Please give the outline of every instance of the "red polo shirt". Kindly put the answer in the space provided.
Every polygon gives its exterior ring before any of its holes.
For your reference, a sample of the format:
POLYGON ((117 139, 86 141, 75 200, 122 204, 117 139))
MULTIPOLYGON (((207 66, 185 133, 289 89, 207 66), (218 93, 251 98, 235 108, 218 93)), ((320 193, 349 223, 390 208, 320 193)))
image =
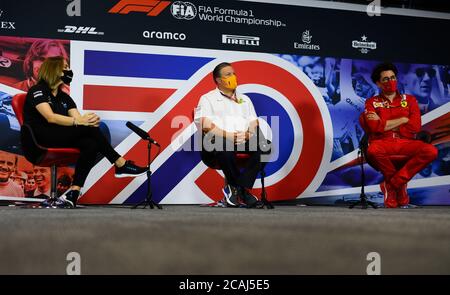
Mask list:
POLYGON ((415 138, 416 133, 420 131, 421 127, 421 116, 418 104, 416 98, 411 95, 400 95, 398 92, 392 102, 391 102, 381 94, 370 98, 366 100, 364 118, 363 127, 369 134, 369 140, 389 138, 406 138, 411 139, 415 138), (401 117, 409 117, 409 122, 400 126, 393 130, 384 131, 387 120, 397 119, 401 117), (381 120, 367 120, 367 113, 374 112, 379 116, 381 120))

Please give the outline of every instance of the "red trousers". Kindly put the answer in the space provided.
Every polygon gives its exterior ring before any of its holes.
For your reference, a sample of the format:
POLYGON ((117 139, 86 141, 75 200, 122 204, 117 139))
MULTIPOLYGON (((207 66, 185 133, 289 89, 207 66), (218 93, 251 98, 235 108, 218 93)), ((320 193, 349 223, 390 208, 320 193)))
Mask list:
POLYGON ((405 189, 407 182, 416 174, 427 166, 437 157, 438 151, 433 145, 417 140, 397 138, 388 138, 386 139, 372 140, 369 145, 367 152, 369 162, 377 168, 383 175, 386 183, 391 186, 394 190, 398 190, 405 189), (404 156, 405 160, 399 165, 393 161, 392 157, 389 156, 404 156))

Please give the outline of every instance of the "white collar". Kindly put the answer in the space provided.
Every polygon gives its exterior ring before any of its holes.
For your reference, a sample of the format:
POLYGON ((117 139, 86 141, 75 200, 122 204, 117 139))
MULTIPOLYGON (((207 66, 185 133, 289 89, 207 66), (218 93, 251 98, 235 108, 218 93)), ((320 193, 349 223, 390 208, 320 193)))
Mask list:
MULTIPOLYGON (((216 96, 216 100, 218 101, 222 101, 224 99, 224 95, 225 97, 227 96, 223 94, 217 86, 215 90, 217 94, 216 96)), ((238 99, 239 94, 238 93, 236 89, 235 94, 237 101, 238 99)), ((231 100, 233 99, 227 98, 231 100)))

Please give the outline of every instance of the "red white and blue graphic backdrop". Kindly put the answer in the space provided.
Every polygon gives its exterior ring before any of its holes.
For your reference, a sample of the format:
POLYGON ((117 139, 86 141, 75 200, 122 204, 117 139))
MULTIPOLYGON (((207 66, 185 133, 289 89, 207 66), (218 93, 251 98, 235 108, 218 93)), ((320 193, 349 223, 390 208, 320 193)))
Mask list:
MULTIPOLYGON (((85 74, 70 86, 73 98, 84 97, 76 102, 85 109, 97 112, 108 122, 118 121, 119 125, 128 120, 134 121, 161 143, 162 152, 152 165, 155 200, 165 203, 203 203, 221 199, 222 176, 216 171, 208 169, 200 160, 199 153, 194 151, 196 128, 192 121, 192 113, 201 95, 215 87, 210 72, 221 61, 232 61, 239 78, 239 91, 248 94, 253 101, 259 116, 266 117, 269 122, 275 116, 280 132, 275 132, 275 139, 280 149, 275 151, 272 160, 267 167, 267 187, 272 199, 294 199, 305 192, 314 192, 322 182, 326 174, 325 164, 330 162, 332 146, 332 129, 327 107, 320 93, 309 78, 297 67, 275 55, 255 53, 238 53, 196 49, 179 49, 150 46, 137 46, 80 42, 71 42, 71 55, 81 59, 72 66, 74 72, 85 74)), ((92 171, 85 188, 85 193, 81 201, 97 203, 132 203, 141 199, 146 190, 146 177, 116 181, 111 165, 104 159, 92 171)), ((146 144, 133 134, 129 134, 115 148, 130 159, 145 159, 146 144)), ((113 139, 115 131, 112 126, 111 131, 113 139)))

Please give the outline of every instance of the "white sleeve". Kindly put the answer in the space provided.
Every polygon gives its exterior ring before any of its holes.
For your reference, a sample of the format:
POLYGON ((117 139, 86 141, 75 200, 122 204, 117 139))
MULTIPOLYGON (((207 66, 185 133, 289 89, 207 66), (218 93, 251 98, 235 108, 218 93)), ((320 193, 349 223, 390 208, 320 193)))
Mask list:
POLYGON ((213 112, 211 104, 205 95, 203 95, 200 99, 200 100, 197 107, 195 108, 194 117, 194 121, 195 123, 199 123, 200 122, 200 118, 205 117, 207 117, 211 119, 213 118, 213 112))

